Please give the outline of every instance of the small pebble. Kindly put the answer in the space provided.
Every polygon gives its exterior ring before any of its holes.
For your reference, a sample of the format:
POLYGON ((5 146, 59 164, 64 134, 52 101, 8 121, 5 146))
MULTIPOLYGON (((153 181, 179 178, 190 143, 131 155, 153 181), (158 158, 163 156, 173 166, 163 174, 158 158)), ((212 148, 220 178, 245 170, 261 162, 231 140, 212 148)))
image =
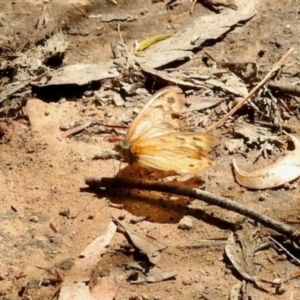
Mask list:
POLYGON ((141 297, 142 300, 150 300, 150 298, 147 294, 143 293, 141 297))
POLYGON ((194 226, 193 221, 191 217, 186 216, 184 217, 180 220, 180 221, 178 225, 178 228, 184 230, 189 230, 193 228, 194 228, 194 226))
POLYGON ((280 295, 284 294, 287 290, 285 286, 285 285, 282 284, 278 287, 276 287, 276 292, 279 296, 280 295))
POLYGON ((140 300, 140 298, 137 293, 132 294, 129 298, 129 300, 140 300))
POLYGON ((61 98, 59 101, 59 103, 63 103, 67 101, 66 98, 61 98))
POLYGON ((35 216, 31 216, 29 220, 30 221, 36 223, 39 221, 39 217, 35 216))
POLYGON ((188 286, 192 285, 193 282, 191 278, 187 279, 182 280, 182 284, 188 286))
POLYGON ((50 237, 49 238, 49 242, 51 243, 55 243, 56 242, 56 238, 52 236, 50 237))
POLYGON ((51 280, 45 279, 44 279, 42 283, 43 286, 49 286, 51 282, 49 281, 51 280))

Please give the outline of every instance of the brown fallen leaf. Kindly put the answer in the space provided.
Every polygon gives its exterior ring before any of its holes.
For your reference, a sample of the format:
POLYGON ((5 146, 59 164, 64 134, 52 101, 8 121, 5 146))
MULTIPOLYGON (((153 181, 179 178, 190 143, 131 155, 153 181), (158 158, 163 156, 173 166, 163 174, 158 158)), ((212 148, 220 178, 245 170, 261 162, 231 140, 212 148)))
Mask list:
POLYGON ((113 219, 114 222, 120 226, 125 230, 134 246, 142 252, 146 254, 149 260, 152 264, 156 264, 159 260, 161 256, 160 255, 160 251, 164 250, 167 246, 159 242, 154 240, 150 240, 150 239, 132 231, 129 227, 124 225, 123 223, 116 219, 113 219))
POLYGON ((81 282, 74 282, 74 283, 67 285, 63 285, 60 290, 59 299, 60 300, 79 299, 91 300, 90 292, 89 291, 89 287, 80 283, 81 282))
POLYGON ((163 272, 157 273, 150 275, 149 275, 144 279, 139 279, 135 281, 130 281, 131 284, 151 283, 159 282, 173 278, 177 276, 177 272, 175 271, 172 271, 168 272, 163 272))
POLYGON ((233 166, 236 180, 240 185, 253 189, 264 189, 271 188, 279 186, 296 179, 300 176, 300 141, 294 136, 290 134, 287 134, 293 142, 295 146, 294 150, 288 152, 288 154, 282 157, 272 164, 263 168, 250 172, 242 171, 237 165, 234 159, 232 161, 233 166))
POLYGON ((227 256, 238 273, 246 280, 252 282, 256 281, 257 270, 255 264, 254 252, 255 246, 252 240, 251 240, 253 233, 256 229, 251 227, 248 223, 245 223, 242 228, 243 229, 238 230, 234 233, 232 232, 229 236, 227 241, 227 245, 225 247, 225 252, 227 256))
POLYGON ((187 102, 188 100, 191 104, 190 106, 184 109, 183 108, 183 113, 202 110, 212 107, 216 106, 221 103, 227 100, 229 98, 209 97, 200 97, 192 95, 192 96, 187 97, 187 102))
POLYGON ((80 254, 78 259, 76 260, 74 265, 65 279, 64 284, 70 285, 74 282, 86 282, 90 280, 93 271, 96 267, 100 260, 102 255, 106 252, 107 247, 110 243, 116 231, 117 227, 114 222, 111 221, 108 225, 106 229, 102 234, 97 236, 80 254))
POLYGON ((117 277, 117 276, 113 277, 109 276, 111 277, 104 277, 99 279, 96 285, 92 287, 90 294, 90 299, 93 300, 113 300, 115 297, 122 282, 123 278, 122 276, 117 277))

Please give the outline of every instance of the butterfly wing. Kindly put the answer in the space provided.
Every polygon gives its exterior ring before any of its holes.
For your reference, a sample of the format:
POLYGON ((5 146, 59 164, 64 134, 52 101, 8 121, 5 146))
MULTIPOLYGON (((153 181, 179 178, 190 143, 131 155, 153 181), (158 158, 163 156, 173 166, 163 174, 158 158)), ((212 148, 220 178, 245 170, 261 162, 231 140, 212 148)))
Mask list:
POLYGON ((131 145, 130 150, 136 158, 136 161, 139 165, 150 168, 167 171, 172 170, 181 173, 190 173, 196 175, 200 175, 200 173, 211 165, 211 163, 205 156, 212 146, 214 142, 214 140, 212 136, 204 134, 191 132, 175 132, 166 134, 144 140, 140 139, 131 145))
POLYGON ((180 121, 172 117, 175 115, 179 115, 183 108, 185 101, 183 93, 181 89, 175 86, 170 86, 165 88, 164 88, 155 93, 133 121, 130 126, 127 133, 125 140, 129 142, 132 142, 138 139, 152 138, 159 135, 179 130, 180 126, 180 121))

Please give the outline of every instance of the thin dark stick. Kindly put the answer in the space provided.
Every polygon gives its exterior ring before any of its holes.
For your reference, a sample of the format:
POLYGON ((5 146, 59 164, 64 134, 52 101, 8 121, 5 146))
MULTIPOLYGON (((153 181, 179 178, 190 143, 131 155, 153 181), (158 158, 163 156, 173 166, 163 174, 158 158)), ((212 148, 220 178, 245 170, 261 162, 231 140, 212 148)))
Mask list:
POLYGON ((300 96, 300 86, 284 83, 277 82, 273 81, 271 81, 266 85, 270 88, 273 89, 278 90, 284 93, 296 96, 300 96))
POLYGON ((75 134, 83 130, 92 125, 94 125, 98 124, 98 125, 110 128, 122 129, 126 129, 129 127, 122 125, 112 125, 106 124, 99 122, 91 120, 83 124, 76 127, 70 129, 64 132, 61 136, 62 137, 67 137, 73 134, 75 134))
POLYGON ((104 177, 100 178, 86 178, 85 182, 88 186, 92 187, 112 189, 115 188, 126 188, 130 189, 134 188, 175 194, 200 200, 211 205, 215 205, 230 211, 235 212, 252 219, 260 223, 265 226, 274 230, 281 234, 285 235, 297 242, 300 242, 300 232, 290 226, 248 208, 227 198, 215 195, 206 191, 194 188, 193 189, 180 186, 176 186, 173 184, 137 179, 113 178, 107 178, 104 177))
POLYGON ((93 121, 87 121, 87 122, 83 124, 76 127, 70 129, 64 132, 61 136, 62 137, 67 137, 69 136, 77 133, 80 132, 88 127, 93 124, 93 121))

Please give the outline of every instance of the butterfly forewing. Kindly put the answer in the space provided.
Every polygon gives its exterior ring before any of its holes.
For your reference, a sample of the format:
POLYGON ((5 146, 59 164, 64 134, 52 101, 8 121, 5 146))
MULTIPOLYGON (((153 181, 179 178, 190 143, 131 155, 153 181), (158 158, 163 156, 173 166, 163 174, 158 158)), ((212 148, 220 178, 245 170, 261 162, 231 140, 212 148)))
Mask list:
POLYGON ((180 129, 180 122, 172 117, 175 115, 179 115, 183 108, 185 101, 182 91, 180 88, 173 86, 171 87, 167 87, 162 89, 153 95, 149 101, 130 125, 128 132, 126 136, 126 141, 132 142, 137 139, 144 138, 142 139, 157 136, 169 132, 173 132, 180 129), (159 131, 162 130, 163 132, 159 131))
POLYGON ((202 155, 206 155, 212 146, 214 142, 214 138, 211 136, 206 134, 191 132, 174 132, 172 133, 162 134, 156 137, 148 139, 141 139, 137 141, 132 145, 131 149, 135 152, 148 151, 148 149, 154 149, 158 151, 162 149, 183 149, 182 151, 189 149, 196 152, 202 153, 202 155))

